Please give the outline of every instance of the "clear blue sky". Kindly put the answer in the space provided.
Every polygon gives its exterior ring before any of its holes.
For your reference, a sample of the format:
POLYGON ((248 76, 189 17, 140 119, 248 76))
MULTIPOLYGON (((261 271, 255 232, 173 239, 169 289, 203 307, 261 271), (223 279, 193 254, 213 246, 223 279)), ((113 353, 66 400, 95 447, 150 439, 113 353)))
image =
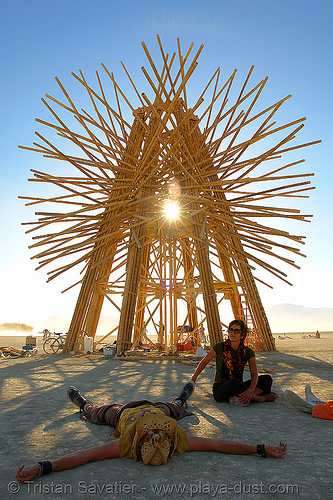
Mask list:
POLYGON ((184 51, 193 41, 197 49, 201 43, 205 46, 199 60, 199 75, 211 75, 219 65, 226 79, 234 68, 239 68, 239 84, 253 63, 255 67, 254 82, 269 77, 264 99, 271 103, 291 93, 293 97, 285 104, 282 116, 287 120, 307 116, 306 126, 298 137, 301 142, 322 139, 322 144, 301 150, 300 156, 305 158, 304 172, 315 172, 313 183, 316 187, 308 201, 297 204, 303 212, 315 215, 311 224, 301 224, 296 233, 308 236, 304 250, 308 259, 298 259, 301 271, 288 271, 293 288, 276 281, 274 291, 262 291, 264 306, 287 302, 312 307, 333 307, 331 285, 333 281, 332 248, 332 77, 332 42, 333 2, 329 0, 241 0, 171 1, 167 2, 137 1, 118 2, 103 0, 47 0, 0 1, 1 71, 0 75, 1 141, 0 288, 0 321, 35 321, 51 315, 71 316, 78 290, 68 295, 60 295, 60 290, 76 279, 72 277, 46 284, 46 271, 34 272, 35 262, 30 260, 34 252, 27 250, 30 240, 20 222, 33 220, 33 211, 26 208, 18 195, 34 195, 35 185, 27 182, 31 167, 50 172, 50 162, 39 155, 18 149, 18 144, 30 146, 35 139, 34 131, 41 128, 34 119, 49 117, 40 99, 47 93, 54 95, 58 91, 54 78, 58 76, 75 101, 73 78, 70 73, 81 69, 88 79, 93 79, 102 61, 121 84, 126 79, 119 61, 123 60, 136 82, 143 82, 140 67, 147 64, 141 45, 143 40, 154 55, 157 50, 156 32, 160 35, 165 51, 175 51, 178 36, 184 51))

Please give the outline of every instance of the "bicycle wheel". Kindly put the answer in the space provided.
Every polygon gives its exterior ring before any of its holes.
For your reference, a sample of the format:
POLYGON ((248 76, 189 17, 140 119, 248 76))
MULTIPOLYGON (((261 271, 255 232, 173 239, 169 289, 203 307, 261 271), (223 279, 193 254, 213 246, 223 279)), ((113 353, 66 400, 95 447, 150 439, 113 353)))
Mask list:
POLYGON ((56 338, 48 338, 43 344, 43 350, 48 354, 56 354, 61 348, 61 342, 56 338))

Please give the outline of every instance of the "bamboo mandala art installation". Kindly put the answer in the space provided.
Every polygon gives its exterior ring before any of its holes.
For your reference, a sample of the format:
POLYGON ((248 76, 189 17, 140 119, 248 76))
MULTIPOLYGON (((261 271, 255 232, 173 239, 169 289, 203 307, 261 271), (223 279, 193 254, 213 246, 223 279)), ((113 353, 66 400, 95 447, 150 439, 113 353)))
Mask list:
POLYGON ((97 72, 97 89, 89 84, 81 71, 73 76, 85 94, 86 110, 78 107, 57 78, 63 100, 47 95, 43 102, 53 116, 53 122, 36 120, 57 135, 54 143, 36 131, 39 141, 27 149, 41 153, 45 157, 66 162, 63 175, 54 175, 34 170, 32 180, 59 188, 59 193, 47 197, 23 197, 29 205, 50 203, 48 211, 36 212, 38 218, 27 232, 36 232, 32 246, 40 267, 54 265, 49 274, 49 281, 78 265, 81 271, 80 290, 67 337, 65 351, 79 350, 84 332, 95 338, 104 298, 111 304, 118 319, 116 326, 104 335, 117 334, 117 355, 146 341, 162 351, 175 352, 179 343, 189 338, 198 347, 201 327, 205 324, 211 345, 223 339, 220 305, 223 300, 230 301, 233 315, 247 321, 255 347, 267 350, 275 349, 274 340, 257 288, 257 279, 271 287, 266 279, 253 275, 256 269, 286 282, 286 274, 276 266, 275 261, 297 267, 292 255, 301 255, 299 248, 305 237, 290 234, 284 227, 285 220, 308 221, 310 216, 301 214, 298 209, 284 206, 292 197, 304 198, 311 188, 308 175, 295 171, 303 160, 281 161, 290 153, 309 144, 294 144, 295 135, 302 128, 304 117, 279 126, 275 120, 275 114, 289 96, 259 110, 257 101, 265 86, 267 78, 250 87, 251 68, 240 89, 235 91, 236 70, 221 85, 219 68, 196 93, 191 86, 202 46, 195 52, 192 45, 183 53, 178 39, 177 50, 172 55, 166 54, 158 37, 159 62, 155 62, 146 46, 142 44, 149 66, 142 68, 147 90, 138 89, 125 66, 126 83, 135 97, 131 101, 106 67, 102 65, 106 84, 97 72), (106 97, 112 92, 112 102, 106 97))

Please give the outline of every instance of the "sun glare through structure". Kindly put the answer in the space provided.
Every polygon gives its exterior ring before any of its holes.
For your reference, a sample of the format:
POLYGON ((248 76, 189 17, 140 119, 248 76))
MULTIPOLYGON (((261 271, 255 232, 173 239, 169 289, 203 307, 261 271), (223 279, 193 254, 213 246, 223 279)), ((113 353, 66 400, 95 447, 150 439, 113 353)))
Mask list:
POLYGON ((164 207, 164 213, 166 217, 170 220, 174 220, 178 219, 179 215, 179 204, 173 201, 170 201, 166 203, 164 207))

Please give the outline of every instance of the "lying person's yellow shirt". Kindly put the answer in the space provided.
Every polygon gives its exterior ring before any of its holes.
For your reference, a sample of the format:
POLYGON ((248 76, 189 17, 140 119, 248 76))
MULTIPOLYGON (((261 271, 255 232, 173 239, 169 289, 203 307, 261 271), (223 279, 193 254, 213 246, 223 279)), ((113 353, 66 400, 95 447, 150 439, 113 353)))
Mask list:
MULTIPOLYGON (((123 411, 120 418, 115 431, 114 436, 119 438, 119 457, 125 457, 134 458, 132 448, 132 444, 136 431, 137 422, 148 412, 160 415, 165 415, 165 410, 153 405, 144 405, 133 408, 129 408, 123 411)), ((172 451, 172 455, 179 455, 189 451, 189 446, 185 430, 177 424, 177 444, 176 449, 172 451)))

